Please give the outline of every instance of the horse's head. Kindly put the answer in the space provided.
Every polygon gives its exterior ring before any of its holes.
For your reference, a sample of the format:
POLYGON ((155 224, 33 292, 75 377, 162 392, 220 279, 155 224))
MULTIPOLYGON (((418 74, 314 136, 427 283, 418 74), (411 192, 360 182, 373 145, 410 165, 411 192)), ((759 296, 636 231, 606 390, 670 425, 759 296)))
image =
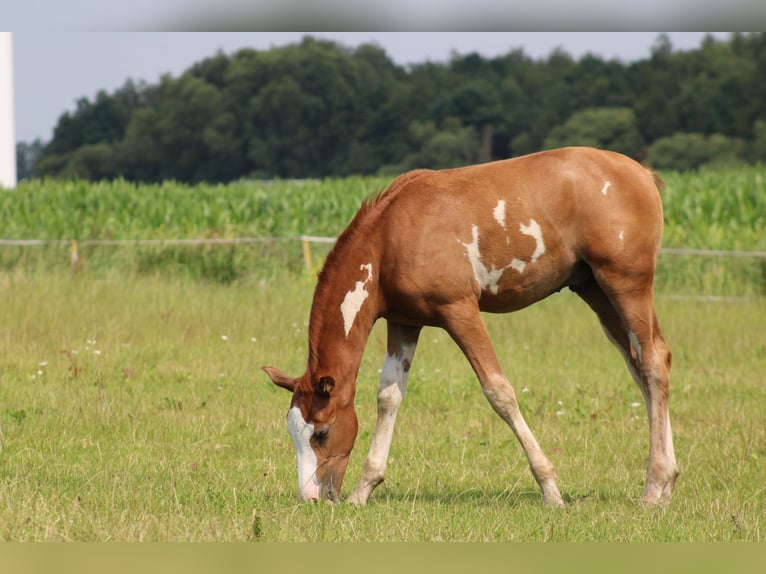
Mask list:
POLYGON ((287 417, 287 426, 296 450, 299 494, 302 501, 315 501, 324 498, 334 501, 338 499, 349 457, 357 434, 358 426, 353 402, 354 396, 353 385, 337 385, 333 377, 328 375, 313 377, 308 372, 298 379, 291 378, 273 367, 262 367, 274 383, 292 393, 292 399, 287 417))

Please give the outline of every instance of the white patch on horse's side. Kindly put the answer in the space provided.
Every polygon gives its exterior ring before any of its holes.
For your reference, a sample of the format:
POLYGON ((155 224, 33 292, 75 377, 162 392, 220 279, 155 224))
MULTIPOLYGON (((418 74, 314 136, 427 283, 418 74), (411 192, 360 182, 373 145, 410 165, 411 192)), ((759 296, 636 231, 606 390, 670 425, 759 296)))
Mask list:
POLYGON ((493 211, 494 218, 503 229, 507 228, 506 227, 506 212, 505 208, 506 204, 505 200, 500 199, 497 204, 493 211))
POLYGON ((636 352, 638 363, 642 366, 642 349, 637 337, 635 333, 629 330, 628 336, 631 343, 636 352))
POLYGON ((479 233, 477 224, 472 226, 472 243, 459 242, 466 248, 466 254, 470 262, 476 279, 481 289, 489 289, 491 293, 497 294, 499 290, 499 281, 506 269, 513 269, 520 273, 524 271, 527 264, 537 261, 546 251, 545 244, 543 240, 541 227, 534 219, 530 219, 529 225, 520 224, 519 228, 521 233, 533 237, 536 243, 535 249, 529 260, 525 261, 514 257, 509 264, 498 269, 493 265, 490 269, 482 262, 479 247, 479 233))
POLYGON ((507 268, 511 268, 515 270, 521 274, 524 270, 526 266, 526 262, 523 261, 519 259, 514 258, 507 267, 507 268))
POLYGON ((601 189, 601 193, 604 195, 607 195, 607 192, 610 186, 611 186, 611 182, 610 181, 606 181, 601 189))
POLYGON ((624 230, 621 230, 619 234, 619 238, 621 241, 624 240, 624 230))
POLYGON ((347 292, 340 307, 343 316, 345 333, 347 338, 353 325, 355 319, 360 310, 363 303, 369 295, 366 289, 366 284, 372 280, 372 263, 360 265, 360 269, 367 270, 368 274, 367 278, 363 281, 357 281, 353 290, 347 292))
POLYGON ((317 458, 310 444, 310 440, 314 432, 314 426, 307 423, 304 419, 298 407, 293 407, 288 410, 287 421, 288 431, 292 438, 296 450, 298 477, 298 491, 302 501, 319 500, 321 492, 321 486, 316 476, 317 466, 317 458))
POLYGON ((520 224, 519 228, 521 232, 534 238, 536 242, 536 247, 529 261, 531 263, 536 261, 544 254, 546 250, 542 235, 542 231, 540 226, 534 219, 530 219, 529 225, 520 224))
POLYGON ((472 239, 471 243, 460 243, 465 247, 467 256, 471 265, 476 279, 481 289, 483 290, 488 288, 493 294, 497 294, 498 290, 498 282, 505 269, 495 269, 494 267, 490 270, 482 263, 479 248, 479 233, 477 225, 472 225, 472 239))

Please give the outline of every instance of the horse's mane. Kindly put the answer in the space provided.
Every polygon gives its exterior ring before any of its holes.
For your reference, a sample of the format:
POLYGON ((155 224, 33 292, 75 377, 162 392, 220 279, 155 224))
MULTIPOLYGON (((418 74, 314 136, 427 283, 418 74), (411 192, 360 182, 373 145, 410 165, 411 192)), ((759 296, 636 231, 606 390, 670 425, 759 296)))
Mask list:
POLYGON ((317 278, 317 287, 315 291, 312 307, 319 311, 319 315, 315 317, 313 310, 309 328, 309 364, 316 364, 316 351, 322 327, 322 311, 325 306, 320 299, 325 296, 327 286, 331 284, 332 280, 330 276, 332 272, 342 266, 349 247, 365 240, 366 233, 379 215, 403 188, 429 170, 415 170, 404 174, 396 178, 389 186, 377 191, 364 199, 358 211, 352 220, 339 236, 334 246, 329 253, 322 268, 319 272, 317 278))
POLYGON ((320 283, 327 270, 337 265, 346 250, 346 246, 352 243, 362 232, 366 225, 381 213, 396 195, 411 182, 430 170, 421 169, 408 172, 396 178, 390 185, 375 192, 364 199, 358 211, 352 220, 339 236, 336 241, 335 245, 328 255, 323 267, 317 276, 320 283))

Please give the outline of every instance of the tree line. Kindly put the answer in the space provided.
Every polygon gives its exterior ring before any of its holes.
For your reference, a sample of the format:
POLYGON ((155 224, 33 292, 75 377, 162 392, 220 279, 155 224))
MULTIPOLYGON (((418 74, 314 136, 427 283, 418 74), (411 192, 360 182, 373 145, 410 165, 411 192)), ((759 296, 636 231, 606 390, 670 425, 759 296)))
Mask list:
POLYGON ((448 62, 427 62, 405 66, 396 65, 381 47, 368 43, 352 49, 331 41, 307 37, 297 44, 265 50, 243 49, 229 55, 220 52, 195 64, 179 76, 165 75, 154 85, 129 80, 113 93, 99 92, 94 99, 80 98, 75 109, 60 116, 51 141, 18 144, 18 176, 99 179, 123 178, 135 181, 225 182, 242 178, 297 178, 370 174, 388 175, 419 167, 440 168, 498 159, 565 145, 590 145, 619 151, 660 169, 691 169, 706 165, 766 162, 766 33, 735 33, 723 42, 708 35, 694 51, 675 51, 666 35, 658 35, 648 58, 629 63, 588 55, 576 60, 560 49, 543 59, 533 59, 518 48, 498 57, 454 54, 448 62))

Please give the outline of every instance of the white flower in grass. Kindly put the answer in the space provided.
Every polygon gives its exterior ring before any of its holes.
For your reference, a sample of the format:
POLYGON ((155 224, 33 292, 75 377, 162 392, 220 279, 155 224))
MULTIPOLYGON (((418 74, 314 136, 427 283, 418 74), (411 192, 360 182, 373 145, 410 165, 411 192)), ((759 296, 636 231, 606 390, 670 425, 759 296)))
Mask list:
POLYGON ((227 335, 222 335, 221 338, 222 341, 228 341, 229 339, 227 335))

